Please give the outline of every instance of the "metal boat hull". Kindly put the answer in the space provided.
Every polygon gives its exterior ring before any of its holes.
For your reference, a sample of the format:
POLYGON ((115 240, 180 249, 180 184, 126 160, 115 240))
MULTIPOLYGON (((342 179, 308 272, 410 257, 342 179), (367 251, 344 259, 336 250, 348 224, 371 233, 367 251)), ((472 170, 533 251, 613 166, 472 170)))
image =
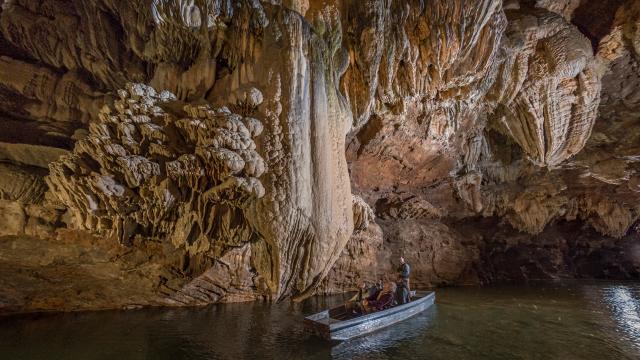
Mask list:
POLYGON ((346 340, 373 332, 384 328, 396 323, 407 319, 427 309, 434 304, 435 298, 435 292, 428 292, 407 304, 397 306, 384 310, 343 321, 337 320, 330 317, 330 311, 328 310, 309 316, 305 318, 305 327, 309 330, 317 335, 329 340, 346 340))

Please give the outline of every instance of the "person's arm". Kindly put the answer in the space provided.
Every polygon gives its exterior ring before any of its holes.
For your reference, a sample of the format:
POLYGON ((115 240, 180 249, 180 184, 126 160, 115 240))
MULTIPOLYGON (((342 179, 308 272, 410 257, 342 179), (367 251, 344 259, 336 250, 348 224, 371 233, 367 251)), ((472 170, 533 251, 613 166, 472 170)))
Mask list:
POLYGON ((355 294, 353 297, 348 300, 348 302, 354 302, 358 300, 358 298, 359 294, 355 294))

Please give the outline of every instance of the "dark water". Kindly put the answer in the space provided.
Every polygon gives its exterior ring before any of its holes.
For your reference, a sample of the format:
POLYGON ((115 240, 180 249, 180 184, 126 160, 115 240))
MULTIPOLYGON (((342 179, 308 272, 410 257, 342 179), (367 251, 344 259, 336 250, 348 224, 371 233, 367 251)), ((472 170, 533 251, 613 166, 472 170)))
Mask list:
POLYGON ((481 288, 438 289, 436 305, 426 312, 391 328, 359 339, 341 343, 330 343, 310 337, 303 332, 301 317, 342 301, 342 296, 311 299, 301 304, 284 303, 272 305, 261 303, 219 305, 195 309, 159 309, 47 315, 0 319, 0 359, 231 359, 254 358, 297 359, 301 358, 324 359, 640 359, 640 283, 614 282, 586 283, 573 282, 481 288))

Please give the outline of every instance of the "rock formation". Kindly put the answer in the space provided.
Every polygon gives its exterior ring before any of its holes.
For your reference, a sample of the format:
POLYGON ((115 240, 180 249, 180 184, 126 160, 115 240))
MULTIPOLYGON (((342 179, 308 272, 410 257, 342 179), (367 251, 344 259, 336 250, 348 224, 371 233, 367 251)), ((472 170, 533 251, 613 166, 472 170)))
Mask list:
MULTIPOLYGON (((578 1, 504 1, 496 17, 503 16, 507 26, 485 23, 499 39, 498 53, 486 52, 488 87, 472 84, 472 94, 456 105, 468 111, 465 118, 448 111, 446 118, 459 120, 447 138, 429 132, 437 116, 421 107, 405 107, 396 115, 389 108, 377 107, 365 125, 350 134, 347 150, 354 190, 374 208, 377 225, 354 236, 322 288, 328 292, 352 289, 356 282, 390 276, 401 253, 414 265, 417 283, 423 285, 485 283, 493 281, 564 277, 603 277, 638 278, 640 261, 636 245, 638 215, 635 171, 635 133, 632 129, 638 102, 630 92, 637 88, 638 58, 634 47, 637 1, 582 2, 578 1), (365 269, 374 257, 367 253, 376 252, 377 271, 365 269)), ((438 96, 437 106, 452 103, 438 96)), ((445 47, 456 49, 455 43, 445 47)))
POLYGON ((393 276, 396 258, 404 254, 413 265, 415 286, 489 283, 495 281, 561 277, 639 278, 640 262, 637 240, 640 211, 640 132, 636 131, 640 110, 640 2, 636 0, 579 1, 513 0, 358 1, 344 0, 213 0, 59 1, 4 0, 0 6, 0 312, 86 309, 156 305, 199 305, 223 301, 302 299, 316 292, 346 291, 361 281, 393 276))
MULTIPOLYGON (((50 173, 47 179, 51 193, 69 212, 75 228, 117 237, 120 242, 127 245, 135 234, 151 237, 167 237, 178 246, 185 246, 192 255, 208 250, 212 247, 210 240, 214 239, 228 245, 251 241, 252 231, 242 212, 244 205, 252 199, 264 196, 264 188, 258 179, 265 171, 265 162, 255 150, 253 138, 262 132, 262 123, 256 119, 235 114, 226 107, 215 109, 207 105, 183 105, 183 119, 162 110, 176 97, 167 91, 157 94, 153 88, 138 84, 128 84, 126 90, 121 90, 113 109, 106 108, 101 111, 99 121, 92 123, 87 137, 77 142, 72 154, 63 156, 50 165, 50 173)), ((253 88, 246 105, 250 110, 259 105, 262 95, 253 88)))
POLYGON ((536 8, 525 13, 521 10, 507 10, 508 25, 503 46, 505 57, 501 65, 498 77, 489 98, 497 103, 490 121, 498 130, 511 138, 533 162, 542 166, 556 166, 581 150, 591 133, 599 100, 600 83, 589 40, 558 14, 536 8))

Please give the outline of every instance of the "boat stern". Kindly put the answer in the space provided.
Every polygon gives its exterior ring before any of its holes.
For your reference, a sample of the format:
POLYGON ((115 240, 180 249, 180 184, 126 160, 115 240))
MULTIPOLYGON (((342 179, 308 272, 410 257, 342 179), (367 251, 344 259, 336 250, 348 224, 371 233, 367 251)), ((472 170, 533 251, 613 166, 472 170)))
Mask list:
POLYGON ((304 322, 304 326, 306 331, 310 333, 323 338, 327 340, 331 340, 331 336, 329 323, 330 323, 329 311, 325 309, 325 311, 305 317, 304 322))

